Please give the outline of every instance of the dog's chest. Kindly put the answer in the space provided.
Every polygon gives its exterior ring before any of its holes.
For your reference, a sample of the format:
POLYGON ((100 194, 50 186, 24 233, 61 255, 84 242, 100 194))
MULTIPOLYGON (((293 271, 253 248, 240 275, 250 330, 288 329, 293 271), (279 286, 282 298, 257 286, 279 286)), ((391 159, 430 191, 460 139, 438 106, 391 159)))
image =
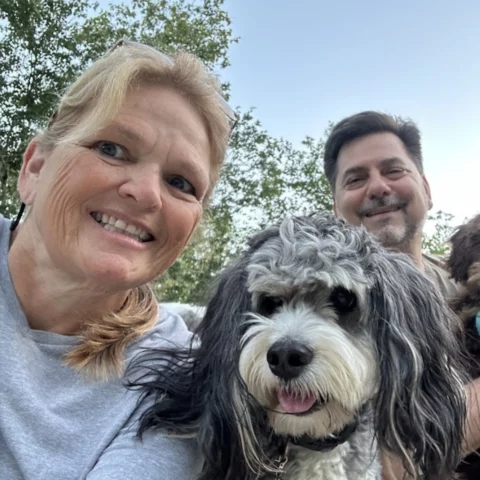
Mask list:
POLYGON ((356 448, 349 441, 329 452, 317 452, 301 448, 297 448, 292 450, 289 461, 286 466, 285 473, 281 476, 281 480, 381 480, 381 470, 380 463, 376 454, 369 454, 368 449, 364 447, 360 455, 356 448))

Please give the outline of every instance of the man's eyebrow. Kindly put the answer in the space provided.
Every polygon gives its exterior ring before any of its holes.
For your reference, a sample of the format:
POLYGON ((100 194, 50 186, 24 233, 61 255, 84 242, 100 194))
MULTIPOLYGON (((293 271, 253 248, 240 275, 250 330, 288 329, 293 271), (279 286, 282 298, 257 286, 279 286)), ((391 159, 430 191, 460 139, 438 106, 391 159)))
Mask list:
POLYGON ((363 166, 356 166, 354 167, 349 168, 343 172, 343 173, 342 177, 344 178, 350 175, 355 174, 359 174, 364 173, 368 171, 368 168, 367 168, 363 166))
POLYGON ((380 162, 381 167, 388 167, 395 164, 402 163, 402 164, 405 163, 403 159, 399 157, 390 157, 385 159, 380 162))

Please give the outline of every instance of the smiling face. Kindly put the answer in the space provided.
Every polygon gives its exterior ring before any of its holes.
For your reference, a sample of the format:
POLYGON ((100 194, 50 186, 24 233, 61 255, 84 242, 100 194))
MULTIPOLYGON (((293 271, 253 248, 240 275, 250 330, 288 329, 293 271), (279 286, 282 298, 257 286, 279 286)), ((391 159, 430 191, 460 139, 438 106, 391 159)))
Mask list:
POLYGON ((245 319, 245 331, 240 343, 242 347, 239 362, 239 372, 249 392, 267 412, 269 424, 277 434, 295 436, 309 435, 313 438, 323 438, 342 429, 353 421, 359 408, 374 395, 378 378, 376 354, 371 335, 372 313, 369 309, 368 292, 372 280, 365 272, 372 268, 372 264, 364 260, 357 249, 372 250, 371 241, 363 230, 354 230, 318 216, 304 220, 291 219, 284 222, 278 235, 265 242, 251 255, 247 269, 247 283, 252 305, 251 314, 240 317, 245 319))
POLYGON ((206 129, 201 118, 187 100, 172 89, 160 87, 143 87, 128 95, 123 106, 112 122, 94 136, 74 144, 56 146, 51 152, 45 152, 34 141, 26 152, 19 183, 22 200, 33 208, 21 229, 27 230, 34 246, 36 260, 46 262, 77 281, 97 285, 105 291, 122 291, 147 282, 165 271, 181 253, 201 218, 203 197, 209 188, 210 164, 210 147, 206 129))
POLYGON ((342 147, 337 158, 337 171, 334 200, 335 214, 353 225, 364 225, 369 232, 373 233, 385 247, 395 247, 407 252, 420 245, 423 224, 432 205, 429 185, 409 156, 401 140, 393 133, 378 133, 356 139, 342 147))

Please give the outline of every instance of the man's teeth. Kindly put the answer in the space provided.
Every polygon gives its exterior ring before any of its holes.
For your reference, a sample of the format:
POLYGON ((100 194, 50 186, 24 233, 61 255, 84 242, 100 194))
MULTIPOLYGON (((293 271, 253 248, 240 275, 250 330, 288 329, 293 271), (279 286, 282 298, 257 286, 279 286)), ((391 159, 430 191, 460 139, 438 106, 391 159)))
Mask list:
POLYGON ((365 216, 370 217, 385 213, 389 213, 394 212, 400 210, 401 207, 393 207, 393 208, 386 210, 385 210, 374 212, 369 213, 365 216))
POLYGON ((131 224, 128 224, 124 221, 108 215, 97 212, 92 214, 96 221, 102 225, 106 230, 111 231, 115 231, 120 232, 132 237, 141 242, 152 240, 152 236, 147 232, 142 229, 131 224))

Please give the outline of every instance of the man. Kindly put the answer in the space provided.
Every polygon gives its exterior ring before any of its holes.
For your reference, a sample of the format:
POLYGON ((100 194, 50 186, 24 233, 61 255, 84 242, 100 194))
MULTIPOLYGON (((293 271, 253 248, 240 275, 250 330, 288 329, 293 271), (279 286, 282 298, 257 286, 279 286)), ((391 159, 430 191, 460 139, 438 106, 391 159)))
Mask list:
MULTIPOLYGON (((441 259, 422 253, 422 239, 423 227, 432 204, 430 187, 424 174, 420 131, 413 122, 374 111, 366 111, 347 117, 335 125, 326 142, 324 156, 324 170, 332 188, 335 215, 354 225, 363 225, 386 247, 409 254, 417 266, 436 282, 445 296, 450 299, 456 292, 456 285, 451 281, 441 259)), ((468 423, 473 427, 466 429, 466 451, 470 452, 480 447, 480 404, 474 400, 469 411, 468 423)), ((384 478, 390 480, 403 477, 401 466, 385 458, 384 465, 384 478)), ((480 378, 470 385, 480 393, 480 378)))

